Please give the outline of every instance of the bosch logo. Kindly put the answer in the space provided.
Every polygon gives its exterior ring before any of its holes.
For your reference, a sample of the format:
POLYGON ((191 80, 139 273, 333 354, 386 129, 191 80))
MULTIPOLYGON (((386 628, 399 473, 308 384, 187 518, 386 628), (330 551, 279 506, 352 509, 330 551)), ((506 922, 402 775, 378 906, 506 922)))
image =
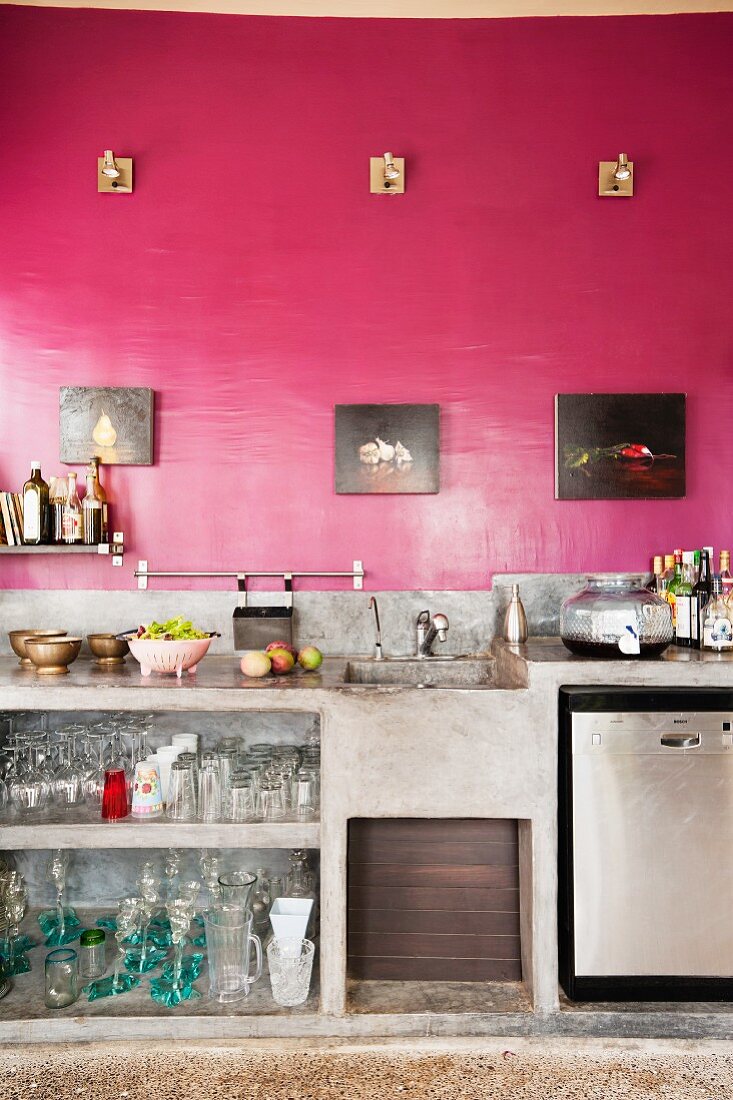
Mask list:
POLYGON ((689 720, 687 719, 679 718, 673 720, 673 724, 680 725, 685 725, 689 724, 689 720))

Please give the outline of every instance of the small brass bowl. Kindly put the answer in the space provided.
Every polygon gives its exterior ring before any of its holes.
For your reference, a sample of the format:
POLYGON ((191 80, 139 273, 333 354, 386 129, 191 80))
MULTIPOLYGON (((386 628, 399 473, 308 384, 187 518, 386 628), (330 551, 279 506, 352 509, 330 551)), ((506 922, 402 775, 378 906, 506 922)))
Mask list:
POLYGON ((129 650, 129 646, 126 640, 117 638, 114 634, 109 633, 87 634, 87 642, 97 664, 108 667, 122 665, 129 650))
POLYGON ((28 637, 65 637, 68 632, 61 630, 41 630, 27 629, 25 630, 16 630, 10 631, 8 635, 11 647, 19 659, 20 666, 27 669, 31 669, 33 664, 29 657, 25 647, 25 642, 28 637))
POLYGON ((82 642, 81 637, 59 637, 53 638, 27 637, 26 642, 26 649, 38 675, 59 675, 68 673, 68 666, 78 657, 82 642))

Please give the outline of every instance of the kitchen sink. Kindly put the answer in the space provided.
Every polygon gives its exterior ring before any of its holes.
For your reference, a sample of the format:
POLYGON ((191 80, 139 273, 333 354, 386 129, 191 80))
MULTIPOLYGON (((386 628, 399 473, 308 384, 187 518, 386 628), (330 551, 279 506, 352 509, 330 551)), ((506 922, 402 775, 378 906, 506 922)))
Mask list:
POLYGON ((463 657, 429 657, 422 659, 415 657, 400 657, 377 660, 372 658, 352 659, 347 664, 344 678, 346 683, 393 686, 430 687, 459 687, 466 688, 490 686, 493 678, 494 658, 487 656, 463 657))

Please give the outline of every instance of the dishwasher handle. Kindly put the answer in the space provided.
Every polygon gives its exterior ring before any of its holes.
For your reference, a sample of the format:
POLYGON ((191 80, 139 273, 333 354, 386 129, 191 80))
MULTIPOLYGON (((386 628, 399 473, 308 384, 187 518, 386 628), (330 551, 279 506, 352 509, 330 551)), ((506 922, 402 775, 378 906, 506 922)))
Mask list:
POLYGON ((661 745, 671 748, 680 749, 695 748, 701 746, 701 733, 695 734, 663 734, 660 739, 661 745))

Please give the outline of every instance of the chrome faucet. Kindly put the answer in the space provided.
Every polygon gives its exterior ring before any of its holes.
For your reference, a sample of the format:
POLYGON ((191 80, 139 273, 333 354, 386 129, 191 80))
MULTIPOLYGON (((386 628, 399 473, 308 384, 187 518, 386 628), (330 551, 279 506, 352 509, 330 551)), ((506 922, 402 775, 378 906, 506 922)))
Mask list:
POLYGON ((377 660, 382 660, 383 656, 381 636, 381 631, 377 598, 371 595, 369 602, 369 609, 374 611, 376 633, 374 658, 377 660))
POLYGON ((430 610, 424 610, 418 616, 416 623, 416 653, 419 658, 424 658, 432 656, 432 647, 436 637, 442 642, 446 641, 449 624, 448 618, 441 613, 431 616, 430 610))

